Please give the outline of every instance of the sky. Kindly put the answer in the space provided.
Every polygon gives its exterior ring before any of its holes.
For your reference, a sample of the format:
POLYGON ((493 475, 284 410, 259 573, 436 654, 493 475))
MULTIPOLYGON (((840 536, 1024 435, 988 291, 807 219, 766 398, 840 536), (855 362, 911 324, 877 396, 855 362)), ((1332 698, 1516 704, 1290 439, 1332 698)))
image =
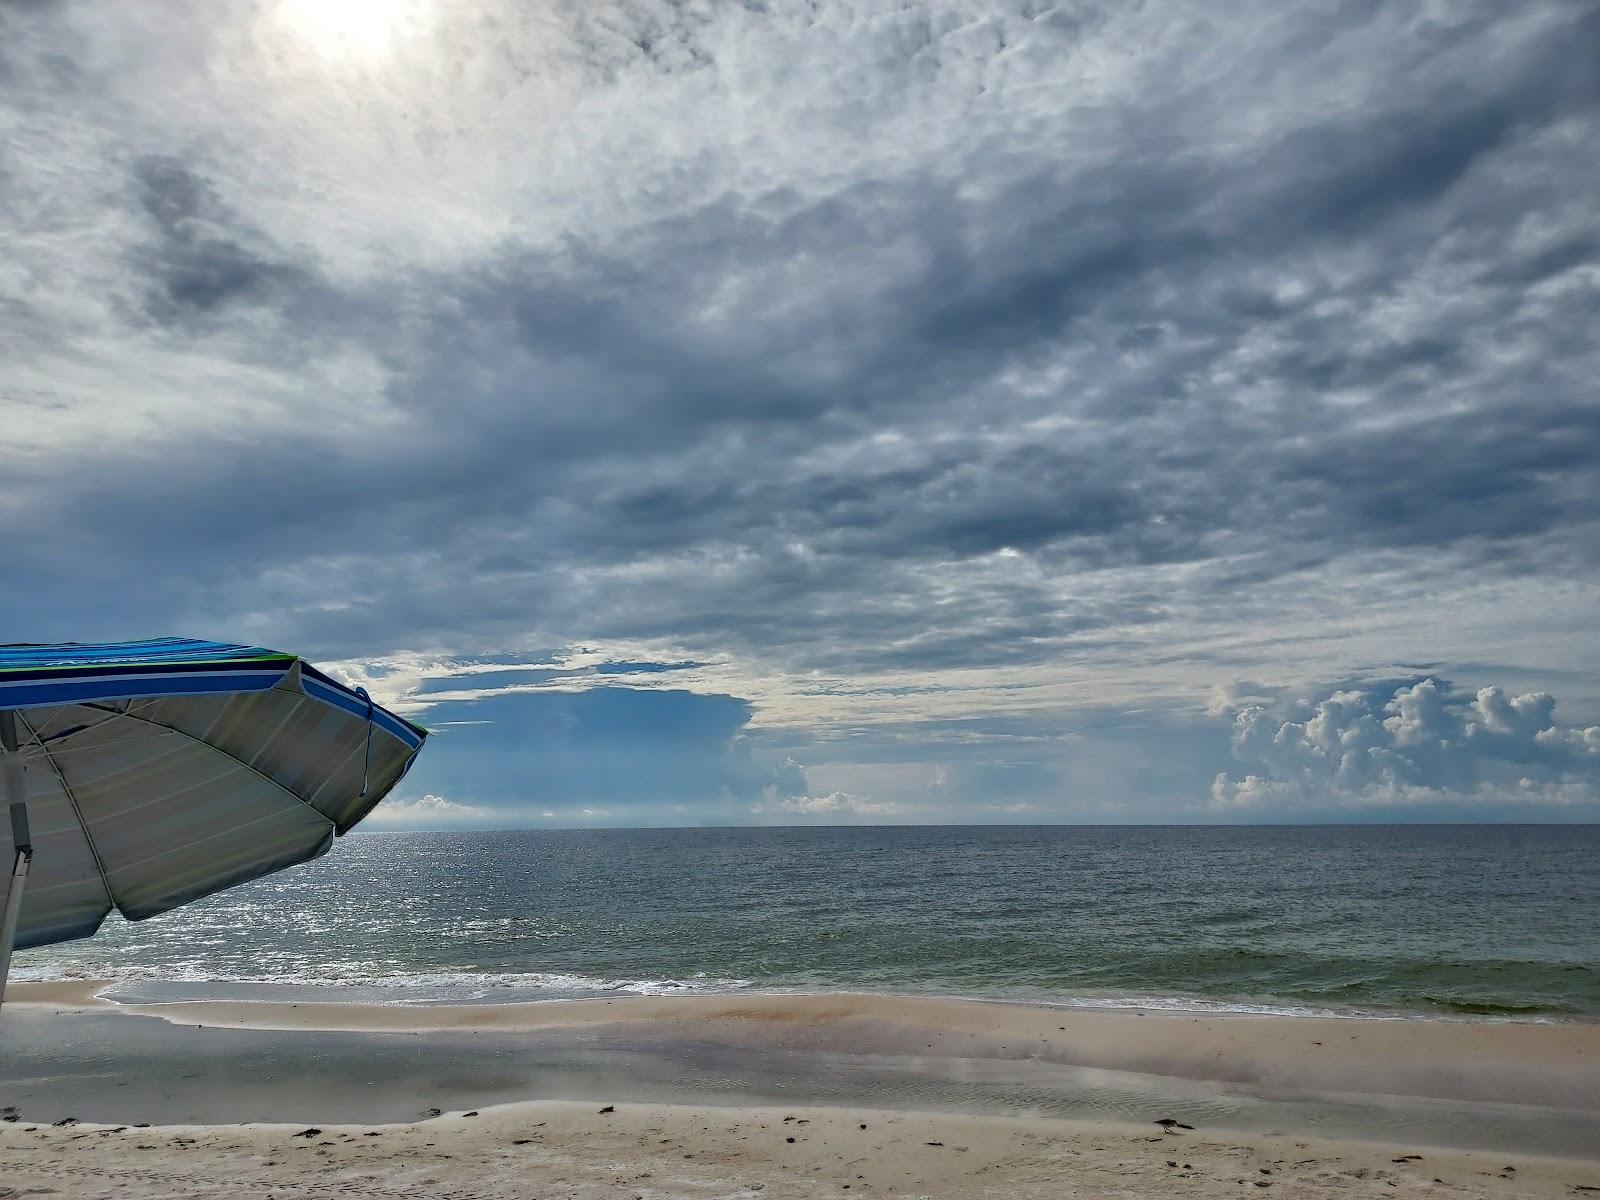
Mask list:
POLYGON ((415 769, 371 820, 389 828, 817 823, 1600 820, 1600 70, 1600 9, 1568 1, 1409 3, 670 0, 275 0, 125 5, 8 0, 0 25, 0 640, 40 642, 187 635, 294 649, 436 731, 415 769))

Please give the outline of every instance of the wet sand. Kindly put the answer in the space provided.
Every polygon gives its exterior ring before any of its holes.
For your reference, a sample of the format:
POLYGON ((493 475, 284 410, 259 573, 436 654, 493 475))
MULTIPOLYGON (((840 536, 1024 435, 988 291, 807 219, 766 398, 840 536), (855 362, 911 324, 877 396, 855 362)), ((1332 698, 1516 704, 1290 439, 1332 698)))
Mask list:
POLYGON ((13 989, 19 1007, 114 1012, 212 1028, 426 1034, 543 1032, 628 1029, 658 1041, 708 1041, 754 1049, 963 1058, 1068 1062, 1078 1066, 1167 1077, 1245 1084, 1281 1092, 1327 1092, 1420 1097, 1600 1110, 1600 1024, 1385 1020, 1125 1012, 874 994, 826 994, 642 997, 531 1003, 422 1006, 224 1001, 114 1004, 95 995, 107 985, 90 981, 65 984, 22 984, 13 989))
POLYGON ((46 1186, 68 1195, 633 1196, 1212 1196, 1285 1192, 1291 1195, 1584 1196, 1600 1185, 1600 1025, 1316 1019, 1115 1012, 874 995, 639 997, 523 1004, 426 1006, 235 1001, 117 1005, 95 997, 99 984, 18 985, 0 1016, 0 1106, 18 1106, 0 1126, 0 1200, 46 1186), (1197 1126, 1192 1132, 1163 1132, 1158 1116, 1197 1126), (324 1132, 295 1138, 311 1122, 324 1132))

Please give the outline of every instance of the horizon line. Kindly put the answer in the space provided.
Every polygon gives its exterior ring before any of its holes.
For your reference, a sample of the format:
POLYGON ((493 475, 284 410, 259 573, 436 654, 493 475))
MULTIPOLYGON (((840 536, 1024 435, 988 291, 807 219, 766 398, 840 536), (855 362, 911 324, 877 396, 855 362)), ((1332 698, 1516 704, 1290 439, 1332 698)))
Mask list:
POLYGON ((838 823, 618 825, 544 826, 527 825, 497 826, 448 826, 395 829, 357 825, 342 836, 364 833, 376 834, 427 833, 593 832, 618 831, 848 829, 939 829, 944 828, 1001 829, 1110 828, 1120 829, 1235 828, 1508 827, 1600 827, 1600 820, 1494 820, 1262 821, 1124 822, 1008 822, 838 823))

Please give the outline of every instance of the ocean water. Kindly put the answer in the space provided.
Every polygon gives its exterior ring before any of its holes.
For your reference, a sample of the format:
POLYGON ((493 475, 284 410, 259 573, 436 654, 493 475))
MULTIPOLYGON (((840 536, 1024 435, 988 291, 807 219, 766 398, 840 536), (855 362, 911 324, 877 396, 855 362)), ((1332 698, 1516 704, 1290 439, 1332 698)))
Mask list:
POLYGON ((1528 1019, 1600 1019, 1600 826, 975 827, 638 830, 351 834, 325 858, 138 924, 112 919, 94 939, 19 953, 15 978, 114 977, 122 995, 249 994, 414 1002, 556 998, 608 993, 852 990, 1036 1000, 1075 1005, 1528 1019))

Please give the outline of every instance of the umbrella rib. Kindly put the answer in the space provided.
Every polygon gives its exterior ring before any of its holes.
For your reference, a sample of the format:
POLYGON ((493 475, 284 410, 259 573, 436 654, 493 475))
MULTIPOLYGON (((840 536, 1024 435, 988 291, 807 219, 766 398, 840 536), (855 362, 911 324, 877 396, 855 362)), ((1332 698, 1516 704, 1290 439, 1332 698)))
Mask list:
POLYGON ((112 890, 105 866, 72 788, 52 753, 37 730, 27 720, 19 710, 15 716, 34 738, 60 784, 82 831, 98 873, 109 905, 120 909, 119 903, 112 890))
POLYGON ((337 824, 319 809, 279 781, 223 748, 185 731, 133 712, 129 709, 123 710, 112 709, 96 703, 88 703, 83 706, 109 712, 163 730, 176 734, 216 752, 310 810, 337 832, 337 824))

